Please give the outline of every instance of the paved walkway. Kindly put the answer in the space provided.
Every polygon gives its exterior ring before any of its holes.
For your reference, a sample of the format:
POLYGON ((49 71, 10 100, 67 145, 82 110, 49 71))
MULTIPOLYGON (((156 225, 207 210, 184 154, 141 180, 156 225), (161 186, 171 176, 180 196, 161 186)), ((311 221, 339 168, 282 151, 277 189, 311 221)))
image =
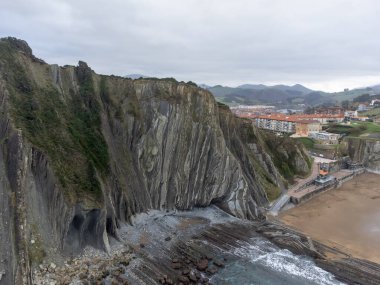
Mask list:
POLYGON ((273 216, 277 216, 280 210, 289 202, 290 198, 291 197, 287 194, 285 193, 281 195, 272 206, 270 210, 270 212, 273 216))
POLYGON ((314 158, 311 174, 308 177, 304 178, 300 178, 296 179, 296 183, 292 185, 289 189, 289 191, 293 191, 297 189, 306 183, 315 179, 318 175, 318 163, 329 163, 334 162, 337 160, 326 159, 328 158, 323 158, 315 156, 311 156, 314 158))
MULTIPOLYGON (((296 193, 295 191, 303 185, 313 180, 317 177, 318 173, 318 163, 325 163, 334 162, 334 160, 313 156, 314 160, 313 162, 311 174, 308 177, 304 178, 300 178, 296 179, 296 183, 291 186, 288 190, 284 191, 283 192, 281 196, 274 202, 269 211, 272 215, 277 216, 281 209, 289 202, 290 198, 290 196, 294 195, 296 193)), ((309 188, 315 187, 315 185, 314 185, 309 188)), ((311 190, 310 189, 308 190, 312 191, 315 189, 311 190)))

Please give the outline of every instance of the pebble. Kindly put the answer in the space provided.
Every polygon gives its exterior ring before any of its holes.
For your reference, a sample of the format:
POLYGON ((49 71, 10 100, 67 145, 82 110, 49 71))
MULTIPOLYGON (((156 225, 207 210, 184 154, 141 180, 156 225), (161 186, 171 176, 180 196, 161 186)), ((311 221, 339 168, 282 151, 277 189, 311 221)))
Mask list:
POLYGON ((72 284, 79 285, 94 284, 99 285, 103 284, 103 278, 108 277, 112 271, 113 275, 112 284, 117 284, 128 285, 127 277, 121 274, 124 272, 124 267, 129 265, 129 263, 132 258, 132 254, 123 247, 120 249, 115 249, 111 255, 98 250, 86 248, 82 256, 63 262, 61 267, 52 262, 47 264, 40 264, 37 269, 33 271, 33 284, 40 285, 67 285, 72 284))

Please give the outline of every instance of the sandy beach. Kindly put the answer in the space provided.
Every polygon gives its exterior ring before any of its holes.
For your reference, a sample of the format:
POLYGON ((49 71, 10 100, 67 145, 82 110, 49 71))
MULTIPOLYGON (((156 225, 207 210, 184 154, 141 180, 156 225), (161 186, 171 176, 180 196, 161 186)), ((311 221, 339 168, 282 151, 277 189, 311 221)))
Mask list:
POLYGON ((306 234, 315 239, 327 244, 339 248, 355 257, 367 259, 380 264, 380 175, 369 173, 365 173, 347 182, 340 188, 328 191, 297 207, 283 212, 279 215, 279 219, 286 224, 306 234))

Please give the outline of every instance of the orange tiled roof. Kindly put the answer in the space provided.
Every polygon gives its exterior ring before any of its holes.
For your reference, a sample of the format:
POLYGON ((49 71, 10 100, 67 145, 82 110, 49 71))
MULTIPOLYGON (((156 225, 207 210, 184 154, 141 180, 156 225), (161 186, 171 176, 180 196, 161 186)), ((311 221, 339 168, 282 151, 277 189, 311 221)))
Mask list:
POLYGON ((344 118, 344 115, 342 114, 300 114, 298 115, 294 115, 295 117, 302 118, 344 118))
POLYGON ((317 120, 307 119, 300 119, 295 121, 298 123, 304 124, 315 123, 319 123, 321 122, 317 120))
POLYGON ((246 114, 248 115, 242 115, 242 117, 247 118, 254 118, 269 119, 283 121, 288 121, 295 122, 303 120, 303 121, 307 121, 307 120, 311 121, 315 121, 315 119, 322 118, 343 118, 344 116, 345 115, 341 115, 315 114, 304 114, 288 115, 280 114, 260 115, 256 115, 252 114, 250 115, 246 114))

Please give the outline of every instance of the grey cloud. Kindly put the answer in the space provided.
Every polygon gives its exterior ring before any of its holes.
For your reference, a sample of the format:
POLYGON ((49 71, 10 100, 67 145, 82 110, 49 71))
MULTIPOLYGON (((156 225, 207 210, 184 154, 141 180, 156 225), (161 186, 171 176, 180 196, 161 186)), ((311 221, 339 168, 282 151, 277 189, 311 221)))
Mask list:
POLYGON ((348 86, 351 79, 356 84, 368 84, 377 78, 380 84, 380 39, 378 35, 380 2, 375 0, 326 0, 322 1, 280 0, 231 1, 227 0, 129 0, 91 1, 57 0, 53 1, 35 0, 24 1, 16 0, 2 0, 0 12, 0 36, 16 36, 28 41, 36 55, 51 63, 74 64, 80 59, 85 60, 99 73, 124 75, 130 73, 141 73, 158 76, 172 76, 180 79, 212 84, 227 84, 280 82, 301 83, 330 88, 348 86))

